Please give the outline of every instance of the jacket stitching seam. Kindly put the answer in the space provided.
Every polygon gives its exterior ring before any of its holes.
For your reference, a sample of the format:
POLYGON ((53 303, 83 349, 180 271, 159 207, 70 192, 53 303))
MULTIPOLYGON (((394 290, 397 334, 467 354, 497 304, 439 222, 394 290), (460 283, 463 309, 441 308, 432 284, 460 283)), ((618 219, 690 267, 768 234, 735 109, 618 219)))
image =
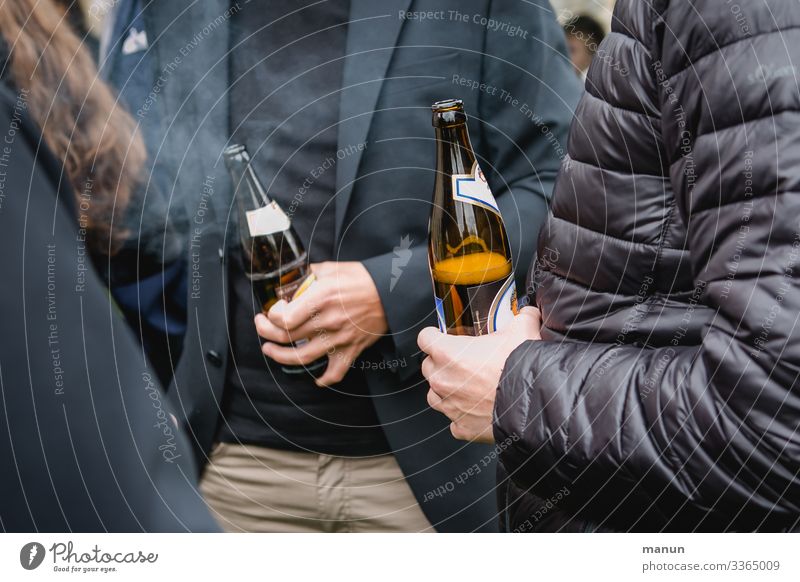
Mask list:
POLYGON ((800 113, 800 110, 790 107, 785 109, 776 111, 774 110, 760 116, 748 119, 718 128, 714 128, 708 131, 698 134, 695 138, 695 144, 698 139, 725 131, 738 128, 749 124, 768 119, 773 119, 774 117, 788 113, 800 113))
MULTIPOLYGON (((733 205, 747 202, 749 200, 739 199, 729 200, 723 203, 708 208, 694 209, 691 212, 692 217, 693 216, 715 210, 719 210, 733 205)), ((791 194, 796 194, 800 192, 800 189, 792 189, 788 190, 776 191, 777 192, 770 191, 766 193, 752 196, 749 201, 752 201, 775 196, 781 196, 791 194)))
MULTIPOLYGON (((642 111, 638 111, 612 103, 607 99, 594 93, 592 89, 587 88, 585 94, 595 100, 600 101, 601 104, 605 104, 612 108, 620 111, 645 117, 649 120, 654 120, 659 121, 659 126, 660 124, 661 118, 659 114, 652 114, 642 111)), ((660 127, 659 132, 660 134, 660 127)))
POLYGON ((718 45, 708 52, 701 55, 695 58, 689 58, 689 62, 684 67, 667 77, 670 81, 671 80, 687 71, 696 67, 697 63, 704 59, 742 42, 747 41, 751 41, 755 38, 776 34, 780 34, 792 30, 800 29, 800 25, 796 25, 772 30, 755 33, 743 38, 739 38, 723 45, 718 45))
POLYGON ((616 173, 626 177, 654 178, 666 181, 670 180, 669 176, 662 174, 657 174, 641 171, 629 171, 631 172, 609 168, 604 168, 596 164, 590 162, 586 162, 579 159, 570 154, 570 160, 574 162, 600 170, 600 171, 616 173))
MULTIPOLYGON (((660 240, 661 236, 659 236, 659 240, 655 242, 645 242, 633 241, 625 239, 610 233, 601 232, 559 216, 554 213, 551 217, 554 219, 575 227, 597 235, 606 238, 633 246, 637 245, 649 247, 658 251, 661 243, 660 240)), ((680 252, 688 252, 682 249, 676 249, 669 246, 668 250, 680 252)), ((674 209, 675 203, 672 199, 672 205, 674 209)))

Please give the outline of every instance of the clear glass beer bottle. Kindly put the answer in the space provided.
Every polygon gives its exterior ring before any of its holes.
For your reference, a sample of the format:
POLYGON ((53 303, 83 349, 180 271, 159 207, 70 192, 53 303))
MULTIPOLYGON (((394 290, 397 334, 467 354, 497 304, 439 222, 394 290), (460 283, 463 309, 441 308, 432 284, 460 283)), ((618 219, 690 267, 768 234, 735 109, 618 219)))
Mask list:
MULTIPOLYGON (((231 145, 223 151, 224 160, 233 181, 238 211, 240 239, 246 276, 251 281, 254 293, 264 314, 279 300, 291 301, 307 290, 314 280, 314 276, 308 267, 308 257, 304 246, 291 224, 291 220, 275 200, 270 198, 250 163, 250 158, 244 145, 231 145)), ((319 377, 327 365, 328 358, 324 357, 306 366, 282 366, 283 372, 295 374, 308 372, 319 377)))

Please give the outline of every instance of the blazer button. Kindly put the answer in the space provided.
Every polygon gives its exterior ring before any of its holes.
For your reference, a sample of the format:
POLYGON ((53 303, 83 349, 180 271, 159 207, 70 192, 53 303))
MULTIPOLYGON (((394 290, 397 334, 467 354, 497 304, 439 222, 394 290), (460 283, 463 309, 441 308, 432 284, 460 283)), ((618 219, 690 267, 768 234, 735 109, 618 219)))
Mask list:
POLYGON ((206 352, 206 357, 209 362, 216 367, 222 367, 222 358, 218 352, 214 350, 210 350, 206 352))

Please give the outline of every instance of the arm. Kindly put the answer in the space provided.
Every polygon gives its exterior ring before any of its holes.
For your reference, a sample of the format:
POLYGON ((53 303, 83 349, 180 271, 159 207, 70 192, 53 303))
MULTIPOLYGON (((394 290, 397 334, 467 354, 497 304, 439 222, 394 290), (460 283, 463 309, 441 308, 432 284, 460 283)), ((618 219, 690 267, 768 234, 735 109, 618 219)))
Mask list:
MULTIPOLYGON (((662 92, 661 115, 678 209, 687 227, 695 282, 703 303, 718 313, 697 346, 674 345, 648 351, 636 347, 567 342, 526 342, 507 360, 495 408, 495 439, 516 435, 521 438, 501 455, 515 482, 546 497, 566 484, 572 509, 614 527, 688 529, 790 529, 800 514, 800 455, 798 374, 800 355, 800 288, 795 280, 799 243, 800 171, 793 161, 800 109, 793 77, 772 81, 768 99, 748 82, 749 67, 725 62, 729 54, 745 60, 733 45, 747 43, 753 62, 777 63, 776 67, 800 61, 798 43, 783 43, 787 31, 764 32, 754 44, 743 35, 720 52, 714 39, 690 37, 684 8, 671 7, 667 13, 663 60, 675 99, 662 92), (718 48, 692 62, 691 42, 718 48), (687 184, 687 164, 694 164, 695 185, 687 184), (681 152, 680 145, 688 134, 691 149, 681 152), (749 155, 752 166, 751 184, 746 175, 749 155), (745 232, 748 244, 736 245, 745 232)), ((699 22, 725 25, 728 21, 692 15, 699 22)), ((787 29, 798 25, 789 18, 780 21, 787 29)), ((714 29, 701 34, 724 37, 714 29)))

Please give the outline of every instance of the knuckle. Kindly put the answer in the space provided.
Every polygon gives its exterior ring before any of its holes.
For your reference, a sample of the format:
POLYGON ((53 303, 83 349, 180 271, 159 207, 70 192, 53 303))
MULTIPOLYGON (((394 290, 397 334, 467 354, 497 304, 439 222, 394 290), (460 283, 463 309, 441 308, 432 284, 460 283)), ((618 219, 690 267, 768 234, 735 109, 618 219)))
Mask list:
POLYGON ((265 353, 269 358, 281 364, 289 364, 289 359, 288 361, 287 356, 283 351, 276 349, 271 349, 269 353, 265 353))
POLYGON ((264 334, 261 336, 268 340, 277 343, 283 343, 281 344, 289 343, 287 340, 288 335, 286 331, 280 328, 274 326, 264 330, 264 334))
POLYGON ((325 328, 333 330, 339 330, 345 327, 345 318, 341 310, 328 310, 325 315, 320 317, 320 324, 324 326, 325 328))
POLYGON ((438 380, 434 374, 429 380, 429 385, 431 390, 433 390, 436 395, 441 399, 443 399, 443 395, 441 383, 438 380))
POLYGON ((316 283, 318 286, 315 291, 316 291, 312 299, 311 304, 316 308, 323 308, 329 306, 333 295, 333 289, 331 283, 327 280, 321 280, 316 283))
POLYGON ((346 370, 339 365, 335 365, 332 369, 329 366, 328 374, 330 383, 337 383, 343 380, 346 370))
POLYGON ((433 390, 429 390, 427 394, 427 402, 430 407, 435 409, 436 407, 437 402, 437 398, 433 390))
POLYGON ((319 357, 318 350, 317 346, 312 342, 307 342, 302 348, 299 352, 302 357, 303 363, 311 363, 319 357))
POLYGON ((285 322, 284 328, 288 331, 296 328, 302 324, 305 320, 307 314, 301 309, 292 312, 284 318, 285 322))
POLYGON ((432 371, 433 363, 431 357, 426 357, 423 361, 421 365, 421 372, 425 378, 430 381, 433 370, 432 371))
POLYGON ((263 321, 258 317, 255 321, 255 327, 258 335, 264 338, 267 334, 268 328, 263 321))
POLYGON ((347 312, 343 309, 336 309, 336 321, 340 328, 345 327, 351 327, 356 330, 356 328, 347 312))
POLYGON ((272 318, 274 325, 284 332, 289 329, 289 321, 285 314, 279 313, 280 314, 275 314, 272 318))

